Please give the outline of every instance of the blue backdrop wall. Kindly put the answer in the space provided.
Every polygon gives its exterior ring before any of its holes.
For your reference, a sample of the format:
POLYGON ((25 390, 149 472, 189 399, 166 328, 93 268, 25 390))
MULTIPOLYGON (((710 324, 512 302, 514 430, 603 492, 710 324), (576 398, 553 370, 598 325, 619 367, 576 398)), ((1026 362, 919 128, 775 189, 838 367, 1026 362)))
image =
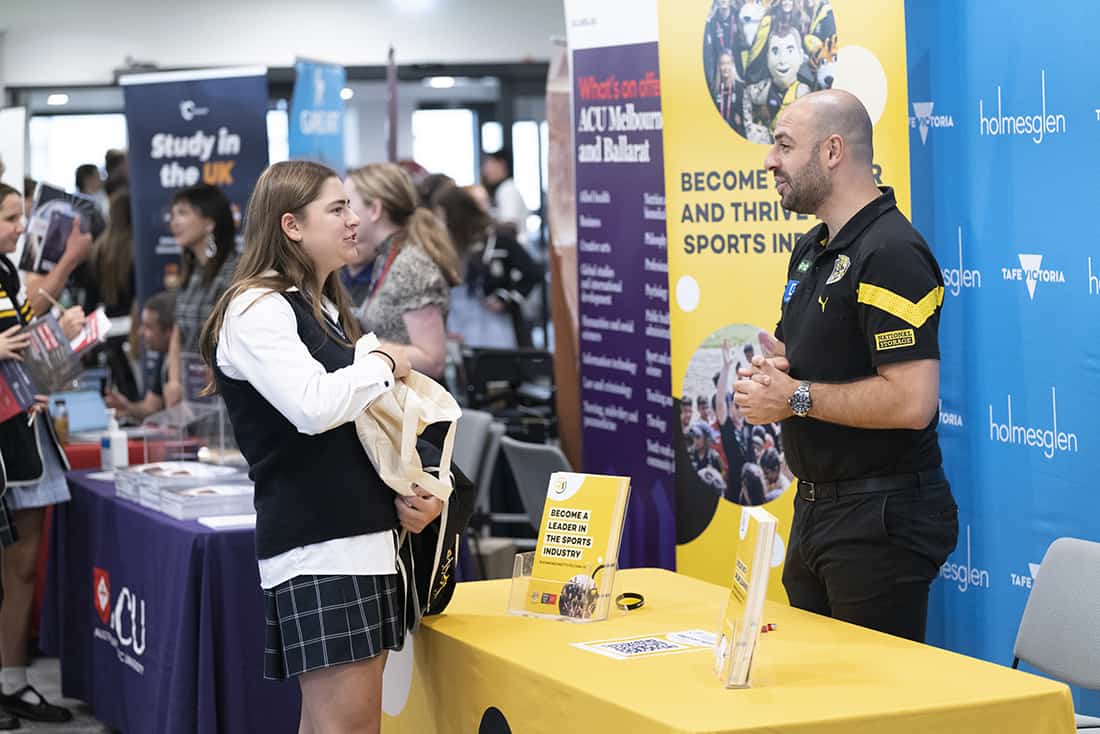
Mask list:
MULTIPOLYGON (((1067 0, 976 2, 909 0, 907 18, 913 219, 938 256, 947 288, 941 326, 941 445, 960 508, 960 543, 935 584, 930 605, 929 642, 1008 665, 1017 627, 1042 555, 1055 538, 1066 535, 1100 541, 1100 493, 1094 485, 1100 441, 1100 339, 1100 253, 1085 215, 1100 208, 1100 84, 1089 60, 1095 31, 1100 24, 1100 3, 1067 0)), ((1100 697, 1074 692, 1079 712, 1098 714, 1100 697)))

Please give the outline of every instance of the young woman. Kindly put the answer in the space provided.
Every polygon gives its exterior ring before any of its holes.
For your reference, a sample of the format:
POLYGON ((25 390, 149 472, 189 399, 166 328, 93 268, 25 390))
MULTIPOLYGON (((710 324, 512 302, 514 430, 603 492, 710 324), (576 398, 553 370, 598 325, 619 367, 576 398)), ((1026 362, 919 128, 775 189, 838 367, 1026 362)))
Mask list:
MULTIPOLYGON (((38 721, 63 722, 72 719, 69 710, 48 703, 27 681, 29 631, 40 538, 46 506, 70 500, 65 473, 69 466, 52 430, 50 418, 38 409, 34 415, 19 413, 0 424, 0 489, 7 487, 2 501, 11 512, 16 538, 0 536, 0 545, 4 546, 0 559, 4 597, 0 612, 0 706, 10 716, 0 718, 0 728, 9 728, 14 716, 38 721)), ((0 359, 21 359, 20 353, 28 342, 14 333, 32 319, 38 306, 27 298, 15 268, 9 259, 24 228, 24 211, 22 198, 16 189, 0 183, 0 359)), ((63 272, 69 273, 86 258, 91 245, 91 235, 81 233, 75 222, 63 258, 63 272)), ((68 338, 75 336, 83 326, 83 311, 73 306, 60 320, 68 338)), ((66 279, 51 274, 35 281, 55 299, 66 279)), ((39 300, 49 305, 47 297, 36 290, 39 300)))
POLYGON ((374 332, 383 342, 409 346, 408 353, 413 368, 434 378, 442 379, 446 358, 446 321, 450 300, 450 287, 461 282, 457 256, 446 232, 431 211, 418 205, 418 194, 409 175, 394 163, 369 164, 349 172, 346 187, 352 207, 359 220, 359 248, 364 255, 373 254, 373 266, 366 298, 357 314, 364 331, 374 332))
POLYGON ((434 211, 445 224, 458 253, 465 275, 463 284, 451 289, 451 308, 448 321, 449 330, 460 335, 468 346, 508 349, 531 346, 531 331, 523 312, 524 302, 533 289, 543 280, 543 268, 533 260, 525 248, 506 232, 499 232, 488 215, 468 191, 455 187, 447 187, 438 191, 431 202, 434 211))
POLYGON ((219 188, 204 183, 178 191, 173 198, 170 217, 170 231, 182 249, 181 287, 176 300, 175 326, 169 349, 169 379, 164 388, 165 404, 170 407, 184 399, 183 354, 198 354, 200 332, 215 304, 225 291, 233 277, 238 259, 235 236, 236 226, 230 202, 219 188))
POLYGON ((246 218, 244 254, 233 283, 214 310, 201 335, 202 355, 212 369, 255 483, 257 552, 266 608, 265 678, 298 678, 303 700, 300 732, 379 731, 382 674, 387 650, 401 648, 404 634, 403 587, 396 572, 395 531, 399 526, 418 533, 439 515, 443 505, 429 495, 398 499, 380 479, 361 446, 352 420, 410 370, 406 350, 394 345, 369 353, 351 314, 337 271, 355 257, 358 220, 338 175, 317 163, 296 161, 273 164, 258 180, 246 218))

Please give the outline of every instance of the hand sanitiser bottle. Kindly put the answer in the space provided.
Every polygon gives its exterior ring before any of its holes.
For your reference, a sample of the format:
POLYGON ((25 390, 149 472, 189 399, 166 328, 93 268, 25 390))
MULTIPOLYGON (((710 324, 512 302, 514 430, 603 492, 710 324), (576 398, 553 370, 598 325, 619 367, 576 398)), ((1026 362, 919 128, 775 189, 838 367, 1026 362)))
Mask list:
POLYGON ((102 435, 100 443, 101 451, 101 466, 104 471, 109 471, 128 466, 129 460, 127 435, 119 426, 114 409, 108 409, 109 420, 107 432, 102 435))

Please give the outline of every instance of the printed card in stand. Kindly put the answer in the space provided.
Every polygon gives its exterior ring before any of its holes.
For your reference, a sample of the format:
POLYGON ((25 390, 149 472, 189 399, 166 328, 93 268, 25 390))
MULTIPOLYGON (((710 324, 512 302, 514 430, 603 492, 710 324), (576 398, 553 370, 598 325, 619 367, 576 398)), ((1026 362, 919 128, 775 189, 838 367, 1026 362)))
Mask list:
POLYGON ((763 611, 778 520, 760 507, 742 507, 733 581, 726 608, 722 620, 715 649, 716 674, 727 688, 750 687, 752 666, 763 620, 763 611))
POLYGON ((606 618, 631 481, 626 477, 560 472, 551 475, 522 612, 579 621, 595 621, 606 618))

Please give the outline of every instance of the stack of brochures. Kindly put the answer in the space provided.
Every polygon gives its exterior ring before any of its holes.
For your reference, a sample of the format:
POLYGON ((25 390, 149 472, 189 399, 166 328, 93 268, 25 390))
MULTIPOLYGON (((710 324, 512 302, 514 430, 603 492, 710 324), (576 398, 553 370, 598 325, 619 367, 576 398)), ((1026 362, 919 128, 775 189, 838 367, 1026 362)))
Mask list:
POLYGON ((224 484, 205 484, 201 486, 188 488, 162 488, 160 495, 160 511, 177 519, 194 519, 199 517, 246 514, 253 511, 254 486, 249 483, 228 483, 224 484))

